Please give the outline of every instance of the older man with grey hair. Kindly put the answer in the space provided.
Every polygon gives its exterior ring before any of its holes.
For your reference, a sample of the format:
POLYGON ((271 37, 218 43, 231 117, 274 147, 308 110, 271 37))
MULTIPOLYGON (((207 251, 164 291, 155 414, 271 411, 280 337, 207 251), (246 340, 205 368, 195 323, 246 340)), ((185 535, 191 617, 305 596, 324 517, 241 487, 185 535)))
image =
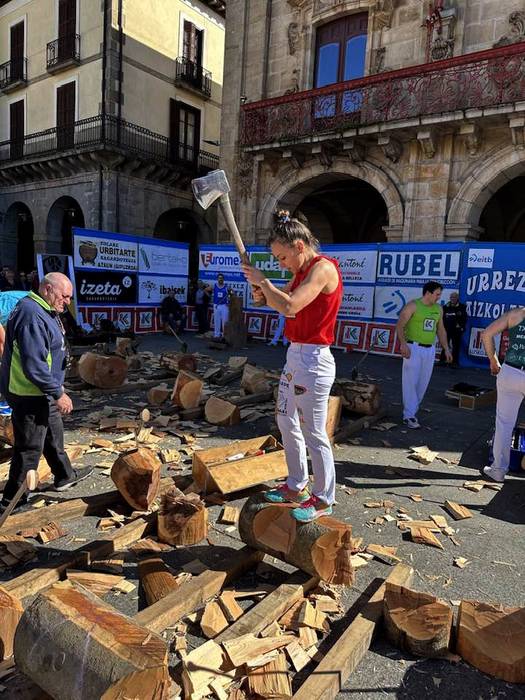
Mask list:
POLYGON ((62 491, 88 476, 92 472, 91 468, 74 470, 64 449, 63 425, 61 416, 72 412, 73 404, 63 387, 68 354, 64 330, 60 316, 72 297, 72 284, 66 276, 60 273, 49 273, 40 282, 38 293, 31 292, 17 304, 7 323, 5 347, 0 376, 0 388, 12 410, 14 445, 9 475, 0 504, 0 514, 5 510, 29 471, 36 470, 41 456, 45 457, 53 473, 55 489, 62 491))

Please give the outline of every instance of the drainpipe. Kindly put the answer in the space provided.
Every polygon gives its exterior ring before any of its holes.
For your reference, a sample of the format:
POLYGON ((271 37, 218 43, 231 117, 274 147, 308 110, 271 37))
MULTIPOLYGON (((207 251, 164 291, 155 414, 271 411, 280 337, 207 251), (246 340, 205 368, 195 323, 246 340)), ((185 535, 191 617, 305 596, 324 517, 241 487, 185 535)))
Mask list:
MULTIPOLYGON (((123 0, 118 0, 118 45, 119 49, 118 62, 118 69, 119 73, 118 80, 118 93, 117 116, 117 143, 120 148, 121 141, 122 98, 123 68, 123 26, 122 22, 123 10, 123 0)), ((118 169, 116 172, 115 204, 116 230, 120 232, 120 173, 118 169)))
POLYGON ((271 28, 273 0, 267 0, 266 10, 265 31, 265 41, 263 65, 264 68, 261 99, 266 99, 267 95, 267 87, 269 68, 269 64, 268 62, 270 50, 271 28))
MULTIPOLYGON (((105 128, 106 106, 106 77, 107 55, 107 27, 108 5, 109 0, 104 0, 103 5, 103 37, 102 60, 101 100, 101 143, 105 144, 105 128)), ((103 167, 99 164, 99 191, 98 226, 99 230, 103 230, 103 167)))

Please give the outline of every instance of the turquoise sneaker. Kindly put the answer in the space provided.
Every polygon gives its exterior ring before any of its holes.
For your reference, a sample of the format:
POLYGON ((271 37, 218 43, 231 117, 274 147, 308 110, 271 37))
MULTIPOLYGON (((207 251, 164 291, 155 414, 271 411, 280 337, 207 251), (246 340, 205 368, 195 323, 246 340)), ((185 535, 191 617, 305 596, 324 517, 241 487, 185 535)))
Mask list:
POLYGON ((310 498, 304 502, 298 507, 293 509, 291 512, 291 516, 299 522, 304 523, 311 522, 321 517, 331 515, 333 512, 333 507, 325 503, 316 496, 313 493, 310 498))
POLYGON ((310 498, 310 493, 307 486, 301 491, 296 494, 291 492, 286 484, 283 484, 269 491, 264 494, 265 500, 271 503, 297 503, 301 504, 307 502, 310 498))

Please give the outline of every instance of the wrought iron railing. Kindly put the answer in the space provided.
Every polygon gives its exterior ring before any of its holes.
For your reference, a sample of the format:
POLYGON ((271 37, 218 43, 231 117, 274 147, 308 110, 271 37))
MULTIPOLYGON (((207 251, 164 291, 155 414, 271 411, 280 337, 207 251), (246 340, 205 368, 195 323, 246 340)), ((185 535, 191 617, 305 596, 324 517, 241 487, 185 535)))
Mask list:
POLYGON ((0 65, 0 90, 3 90, 14 84, 27 81, 27 58, 23 57, 13 58, 6 62, 0 65))
POLYGON ((47 157, 62 151, 71 150, 82 151, 104 147, 113 148, 134 154, 144 158, 179 165, 184 165, 193 170, 205 170, 218 168, 219 157, 209 152, 195 149, 185 144, 175 142, 170 138, 111 115, 99 115, 66 125, 27 135, 22 139, 0 142, 0 162, 47 157))
POLYGON ((184 57, 180 57, 176 59, 176 70, 175 83, 184 83, 190 86, 208 96, 211 96, 212 80, 212 76, 211 72, 205 69, 199 64, 184 57))
POLYGON ((47 44, 47 69, 52 70, 64 63, 76 62, 80 62, 80 35, 76 34, 69 34, 53 40, 47 44))
POLYGON ((437 62, 412 67, 244 105, 241 112, 241 143, 245 146, 282 142, 290 142, 316 134, 344 131, 362 125, 388 122, 475 108, 484 108, 525 100, 525 42, 510 46, 483 51, 437 62))

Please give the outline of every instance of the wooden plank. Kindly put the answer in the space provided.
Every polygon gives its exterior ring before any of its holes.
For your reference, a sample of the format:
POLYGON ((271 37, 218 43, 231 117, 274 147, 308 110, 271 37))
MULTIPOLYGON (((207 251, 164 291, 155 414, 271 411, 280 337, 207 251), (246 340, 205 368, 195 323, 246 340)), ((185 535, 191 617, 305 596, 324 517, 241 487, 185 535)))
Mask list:
POLYGON ((444 505, 444 507, 452 516, 455 520, 459 520, 466 519, 473 517, 472 512, 466 507, 453 501, 447 500, 444 505))
MULTIPOLYGON (((330 649, 319 664, 293 696, 293 700, 333 700, 337 695, 350 675, 365 655, 370 645, 375 630, 383 615, 383 600, 386 588, 384 581, 345 630, 338 640, 333 643, 330 649)), ((400 585, 410 585, 413 575, 413 569, 405 564, 398 564, 392 571, 386 581, 400 585)))

